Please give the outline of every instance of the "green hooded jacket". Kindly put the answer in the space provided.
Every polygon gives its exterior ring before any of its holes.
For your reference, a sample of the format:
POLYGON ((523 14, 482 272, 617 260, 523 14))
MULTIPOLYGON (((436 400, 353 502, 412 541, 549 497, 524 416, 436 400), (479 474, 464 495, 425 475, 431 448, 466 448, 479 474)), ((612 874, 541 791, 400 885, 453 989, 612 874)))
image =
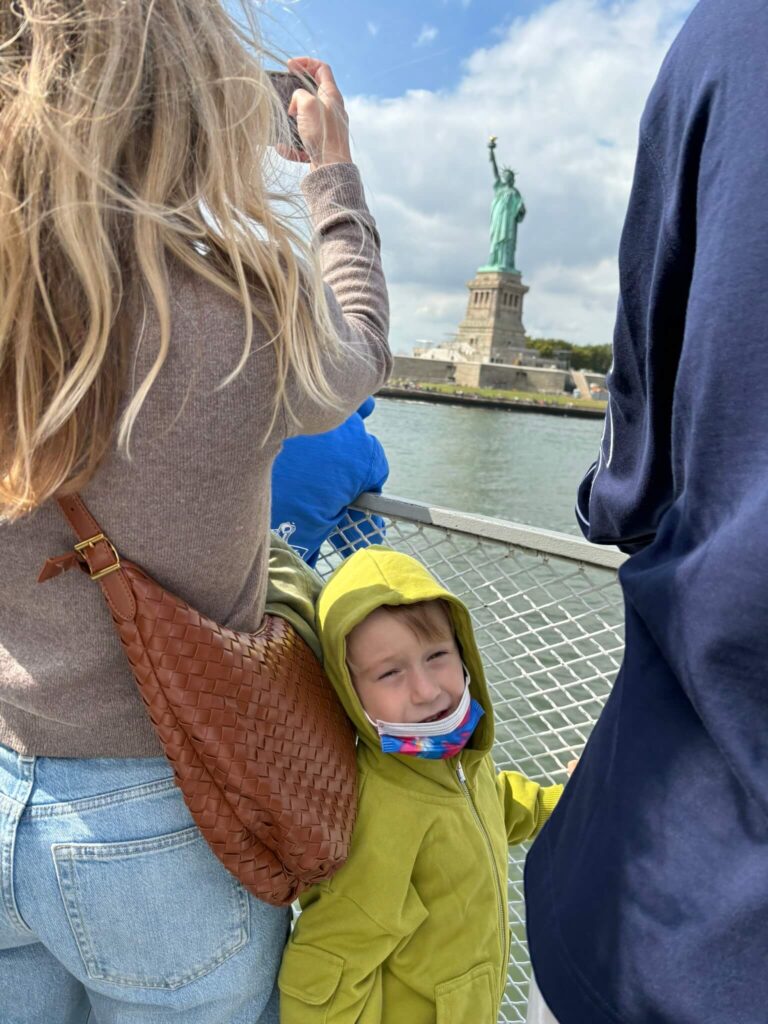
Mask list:
POLYGON ((287 947, 280 974, 281 1024, 495 1024, 505 985, 509 946, 507 899, 508 846, 536 836, 560 797, 562 786, 542 787, 515 772, 496 772, 490 753, 494 736, 493 714, 481 661, 467 608, 445 589, 414 559, 383 547, 372 547, 357 552, 337 569, 322 590, 317 607, 317 619, 326 670, 358 732, 359 805, 349 859, 333 878, 309 890, 301 899, 303 910, 287 947), (397 605, 439 598, 449 602, 456 634, 470 678, 470 694, 486 711, 462 755, 445 761, 382 753, 377 732, 366 718, 346 666, 346 638, 352 629, 381 604, 397 605))

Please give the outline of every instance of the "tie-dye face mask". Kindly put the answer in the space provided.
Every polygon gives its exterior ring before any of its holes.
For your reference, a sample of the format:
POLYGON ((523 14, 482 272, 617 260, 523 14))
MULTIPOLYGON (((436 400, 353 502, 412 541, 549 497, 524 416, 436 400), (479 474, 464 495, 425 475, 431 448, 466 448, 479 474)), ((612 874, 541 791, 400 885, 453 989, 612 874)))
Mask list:
POLYGON ((465 670, 465 688, 461 699, 455 711, 447 717, 431 723, 395 723, 370 720, 379 734, 382 752, 409 755, 430 759, 445 759, 455 756, 464 749, 484 713, 479 703, 470 697, 468 674, 465 670))

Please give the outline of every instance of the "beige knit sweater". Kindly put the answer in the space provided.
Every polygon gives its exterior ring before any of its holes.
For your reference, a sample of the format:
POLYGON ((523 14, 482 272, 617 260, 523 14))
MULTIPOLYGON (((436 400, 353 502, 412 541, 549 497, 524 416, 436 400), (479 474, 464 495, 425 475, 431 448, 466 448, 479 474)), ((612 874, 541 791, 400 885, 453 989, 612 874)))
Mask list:
MULTIPOLYGON (((283 419, 263 446, 275 387, 275 358, 256 322, 253 352, 243 372, 227 388, 215 388, 238 361, 244 338, 243 307, 181 266, 171 267, 173 334, 170 355, 140 414, 134 433, 131 463, 114 450, 82 494, 89 508, 125 558, 137 562, 166 587, 215 620, 238 629, 255 629, 262 616, 265 596, 272 462, 288 433, 317 433, 333 428, 384 382, 392 366, 388 343, 388 304, 375 225, 367 209, 358 171, 352 164, 326 166, 304 178, 303 189, 319 237, 332 314, 347 350, 343 363, 330 370, 342 412, 300 398, 294 405, 300 424, 289 428, 283 419)), ((71 757, 134 757, 159 754, 160 750, 98 586, 76 571, 39 584, 35 581, 46 558, 72 548, 73 536, 53 504, 48 503, 27 519, 0 528, 0 742, 23 754, 71 757)), ((137 381, 142 379, 155 351, 151 334, 137 352, 137 381)))

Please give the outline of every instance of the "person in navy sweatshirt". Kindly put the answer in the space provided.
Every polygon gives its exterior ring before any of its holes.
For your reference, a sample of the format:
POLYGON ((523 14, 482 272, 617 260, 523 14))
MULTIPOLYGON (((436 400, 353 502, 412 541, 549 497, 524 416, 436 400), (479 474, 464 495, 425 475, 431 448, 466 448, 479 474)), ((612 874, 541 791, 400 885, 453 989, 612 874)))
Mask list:
POLYGON ((620 294, 608 414, 598 460, 580 487, 577 515, 589 540, 618 545, 632 555, 619 572, 626 604, 626 653, 621 671, 571 783, 527 859, 526 878, 529 941, 534 972, 531 1020, 576 1024, 764 1024, 768 1019, 768 389, 768 9, 766 0, 700 0, 666 58, 643 115, 633 189, 620 248, 620 294))
POLYGON ((311 566, 315 566, 322 543, 328 538, 345 557, 358 548, 384 540, 384 521, 378 516, 369 517, 364 513, 348 507, 362 492, 380 493, 389 474, 389 464, 383 447, 378 439, 367 431, 365 421, 375 407, 375 400, 370 396, 348 419, 335 429, 318 435, 303 435, 287 439, 273 465, 271 528, 311 566))

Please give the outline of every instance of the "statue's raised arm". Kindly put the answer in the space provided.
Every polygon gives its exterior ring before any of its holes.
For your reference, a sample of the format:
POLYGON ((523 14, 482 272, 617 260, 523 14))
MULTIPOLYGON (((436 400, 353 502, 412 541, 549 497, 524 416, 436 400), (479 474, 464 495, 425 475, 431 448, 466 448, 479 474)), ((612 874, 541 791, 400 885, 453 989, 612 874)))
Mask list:
POLYGON ((493 170, 495 183, 499 183, 501 180, 495 156, 495 153, 497 138, 496 136, 492 136, 489 141, 488 146, 492 168, 493 170))

